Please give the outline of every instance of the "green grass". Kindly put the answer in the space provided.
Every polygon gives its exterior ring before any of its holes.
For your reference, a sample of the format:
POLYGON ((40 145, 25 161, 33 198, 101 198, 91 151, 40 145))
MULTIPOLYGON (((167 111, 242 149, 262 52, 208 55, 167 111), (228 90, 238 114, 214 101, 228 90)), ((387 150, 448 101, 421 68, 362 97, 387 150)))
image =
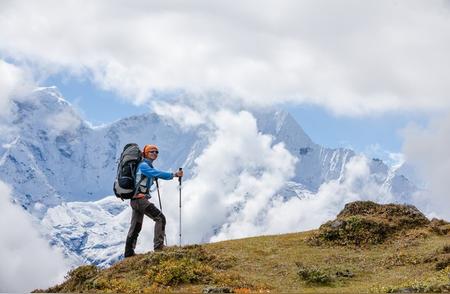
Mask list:
MULTIPOLYGON (((69 273, 66 282, 46 290, 48 292, 139 292, 143 293, 166 292, 201 292, 208 287, 232 290, 238 293, 258 292, 296 292, 310 293, 387 292, 416 291, 421 292, 450 292, 450 271, 449 262, 450 240, 448 232, 441 234, 449 223, 443 222, 440 229, 426 225, 401 231, 387 237, 383 243, 368 243, 361 247, 351 243, 345 246, 325 243, 313 247, 310 240, 320 234, 320 230, 273 236, 263 236, 202 245, 169 248, 162 252, 142 254, 119 262, 108 269, 100 270, 92 266, 83 266, 69 273)), ((364 227, 357 225, 358 230, 364 227)))

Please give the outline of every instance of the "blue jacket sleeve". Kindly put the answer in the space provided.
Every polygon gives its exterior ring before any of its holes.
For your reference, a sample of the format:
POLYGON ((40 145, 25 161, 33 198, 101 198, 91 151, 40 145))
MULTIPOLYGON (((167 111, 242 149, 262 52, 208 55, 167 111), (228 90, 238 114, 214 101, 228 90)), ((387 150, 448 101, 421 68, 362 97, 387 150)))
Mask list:
POLYGON ((139 166, 141 173, 149 178, 160 178, 165 180, 169 180, 173 179, 173 174, 171 173, 158 170, 152 167, 145 162, 144 162, 139 165, 139 166))

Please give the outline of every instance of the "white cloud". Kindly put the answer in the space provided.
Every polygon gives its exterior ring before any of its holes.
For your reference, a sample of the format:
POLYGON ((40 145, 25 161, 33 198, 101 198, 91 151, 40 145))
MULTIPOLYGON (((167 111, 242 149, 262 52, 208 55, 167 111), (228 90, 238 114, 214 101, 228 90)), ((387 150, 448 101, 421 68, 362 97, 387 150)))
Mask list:
MULTIPOLYGON (((193 177, 184 184, 182 200, 183 236, 184 243, 215 241, 259 235, 293 232, 316 228, 324 222, 335 217, 346 203, 357 200, 370 200, 381 203, 395 202, 393 195, 382 186, 376 183, 374 178, 370 176, 369 160, 364 156, 356 156, 346 165, 343 178, 324 183, 315 194, 308 193, 307 199, 292 198, 286 201, 277 193, 294 174, 295 158, 281 145, 273 145, 271 137, 258 132, 255 120, 250 113, 243 111, 237 113, 232 111, 204 113, 205 123, 209 132, 209 144, 197 159, 193 177)), ((178 192, 175 184, 161 182, 163 203, 168 221, 167 232, 170 244, 178 244, 178 192)))
POLYGON ((100 87, 116 90, 135 102, 144 102, 159 92, 183 89, 193 93, 208 91, 228 92, 238 97, 247 105, 270 105, 287 101, 312 103, 324 106, 337 113, 350 115, 369 114, 394 110, 434 110, 450 107, 448 77, 450 42, 450 19, 448 15, 449 6, 447 1, 361 1, 351 0, 335 2, 325 1, 245 1, 237 5, 214 1, 169 2, 165 1, 134 1, 126 4, 114 1, 32 1, 2 1, 0 12, 0 52, 17 60, 29 61, 41 70, 53 72, 60 70, 91 77, 100 87))
POLYGON ((381 203, 388 203, 394 200, 392 195, 382 187, 375 183, 370 176, 370 171, 368 159, 362 156, 356 156, 349 161, 345 167, 344 178, 335 180, 322 184, 317 193, 303 200, 297 198, 293 198, 286 202, 277 201, 268 212, 268 233, 282 233, 314 229, 318 227, 327 220, 334 219, 341 209, 349 202, 360 200, 369 200, 381 203))
MULTIPOLYGON (((235 232, 245 236, 256 233, 258 229, 258 213, 269 203, 270 199, 293 174, 296 159, 285 149, 283 144, 274 145, 270 136, 259 133, 257 127, 255 118, 248 112, 243 111, 238 113, 223 110, 213 114, 209 117, 210 131, 210 143, 197 159, 193 177, 185 183, 182 192, 183 240, 190 243, 209 240, 220 228, 223 223, 241 225, 245 224, 247 229, 235 232), (234 214, 234 208, 240 207, 241 214, 234 214)), ((178 193, 173 184, 168 185, 162 182, 161 187, 166 214, 168 218, 168 227, 169 241, 176 243, 178 227, 178 193)))
MULTIPOLYGON (((267 234, 275 234, 302 231, 316 228, 326 221, 334 218, 347 202, 359 200, 370 200, 380 203, 389 203, 395 201, 394 197, 383 187, 374 182, 370 175, 369 160, 364 156, 355 156, 346 166, 343 178, 324 183, 315 194, 310 194, 306 199, 292 198, 285 200, 278 195, 278 191, 286 182, 292 176, 295 160, 282 145, 271 146, 271 137, 257 133, 253 127, 248 113, 242 112, 238 114, 221 113, 215 134, 211 139, 211 143, 197 161, 196 174, 192 179, 185 183, 182 192, 182 209, 183 243, 218 241, 267 234), (247 126, 244 131, 243 125, 247 126)), ((178 192, 175 184, 161 182, 164 210, 168 221, 167 230, 169 245, 178 244, 178 192)), ((145 243, 151 243, 152 233, 149 231, 144 234, 145 243)))
POLYGON ((51 286, 62 281, 68 267, 60 252, 50 248, 47 242, 40 237, 29 216, 20 208, 10 202, 10 195, 11 191, 9 187, 0 181, 0 232, 1 236, 0 243, 0 292, 21 292, 30 291, 37 288, 43 288, 51 286))
POLYGON ((24 93, 30 90, 32 86, 32 79, 30 74, 24 69, 16 66, 1 59, 0 60, 0 119, 4 119, 10 114, 11 108, 11 101, 15 96, 19 96, 24 93))
POLYGON ((153 109, 155 112, 157 114, 164 117, 167 117, 175 122, 182 127, 188 128, 197 126, 205 124, 206 122, 205 114, 203 114, 187 106, 180 104, 176 104, 176 105, 165 102, 155 102, 153 105, 153 109))
POLYGON ((384 163, 391 167, 395 169, 400 167, 401 166, 405 163, 405 159, 403 154, 401 153, 392 152, 383 148, 379 143, 375 143, 367 146, 366 147, 363 152, 367 157, 372 158, 377 158, 383 160, 384 163))
POLYGON ((260 207, 252 211, 251 215, 260 215, 260 222, 255 228, 249 229, 248 224, 239 220, 248 218, 245 211, 238 212, 238 221, 231 224, 226 224, 220 234, 212 239, 215 241, 243 236, 247 236, 265 234, 273 234, 294 232, 307 230, 316 228, 326 221, 334 218, 347 202, 359 200, 370 200, 385 203, 393 200, 392 195, 378 185, 370 178, 368 162, 366 157, 356 156, 346 165, 344 178, 324 183, 316 194, 312 194, 305 199, 300 199, 295 197, 283 202, 281 197, 275 197, 273 202, 266 203, 265 207, 260 207))
MULTIPOLYGON (((334 218, 347 202, 358 200, 370 200, 382 203, 395 201, 394 197, 384 188, 376 183, 370 176, 369 160, 364 156, 356 156, 346 165, 344 177, 322 185, 316 194, 312 194, 306 199, 292 198, 286 201, 278 194, 280 188, 292 177, 296 160, 281 144, 272 146, 272 138, 257 131, 255 119, 247 112, 222 111, 210 114, 208 123, 212 124, 209 145, 197 159, 193 178, 184 184, 182 201, 183 239, 187 243, 215 241, 259 235, 292 232, 316 228, 325 221, 334 218)), ((167 230, 170 244, 177 244, 178 220, 178 192, 173 184, 162 183, 162 195, 168 222, 167 230)))
POLYGON ((54 114, 47 118, 46 122, 52 132, 60 133, 63 132, 69 132, 69 133, 73 132, 80 126, 82 122, 79 116, 75 112, 70 109, 66 109, 65 111, 54 114))
POLYGON ((405 154, 407 162, 413 166, 419 175, 427 185, 427 189, 421 193, 417 194, 415 201, 420 207, 426 210, 428 214, 442 218, 450 219, 450 184, 448 177, 450 174, 450 155, 448 146, 450 145, 450 112, 445 117, 433 120, 427 128, 411 125, 403 131, 404 140, 403 151, 405 154))
POLYGON ((23 68, 18 67, 1 59, 0 60, 0 135, 1 133, 0 142, 8 142, 15 137, 15 126, 11 123, 12 119, 13 108, 12 99, 20 99, 21 96, 30 91, 34 85, 32 76, 28 70, 23 68))

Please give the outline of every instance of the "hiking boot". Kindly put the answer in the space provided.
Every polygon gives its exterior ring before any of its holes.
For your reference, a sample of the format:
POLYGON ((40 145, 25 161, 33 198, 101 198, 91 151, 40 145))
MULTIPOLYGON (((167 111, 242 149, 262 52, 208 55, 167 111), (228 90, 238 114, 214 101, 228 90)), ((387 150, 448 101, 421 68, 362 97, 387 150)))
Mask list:
POLYGON ((133 246, 135 240, 131 238, 127 238, 125 246, 124 258, 130 257, 135 255, 134 249, 133 246))
POLYGON ((130 257, 135 256, 135 252, 133 251, 125 251, 124 256, 124 258, 126 258, 130 257))
POLYGON ((159 246, 155 248, 154 249, 155 252, 159 252, 164 250, 166 247, 167 246, 162 245, 160 246, 159 246))

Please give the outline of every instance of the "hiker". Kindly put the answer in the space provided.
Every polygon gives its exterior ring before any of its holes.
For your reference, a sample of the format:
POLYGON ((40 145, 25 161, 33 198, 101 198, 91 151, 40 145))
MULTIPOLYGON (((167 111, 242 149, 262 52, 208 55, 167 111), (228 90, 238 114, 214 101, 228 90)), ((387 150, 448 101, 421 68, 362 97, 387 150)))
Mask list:
POLYGON ((164 248, 165 228, 166 220, 164 215, 153 203, 149 202, 150 197, 150 188, 153 184, 154 178, 159 179, 170 180, 176 177, 182 177, 184 172, 180 170, 174 173, 166 172, 158 170, 153 167, 153 162, 157 159, 159 152, 157 145, 145 145, 142 153, 143 159, 139 164, 136 173, 136 180, 137 190, 135 196, 129 201, 132 208, 132 213, 131 224, 126 241, 124 257, 128 257, 133 256, 138 236, 142 228, 144 214, 155 221, 154 234, 154 250, 159 251, 164 248))

